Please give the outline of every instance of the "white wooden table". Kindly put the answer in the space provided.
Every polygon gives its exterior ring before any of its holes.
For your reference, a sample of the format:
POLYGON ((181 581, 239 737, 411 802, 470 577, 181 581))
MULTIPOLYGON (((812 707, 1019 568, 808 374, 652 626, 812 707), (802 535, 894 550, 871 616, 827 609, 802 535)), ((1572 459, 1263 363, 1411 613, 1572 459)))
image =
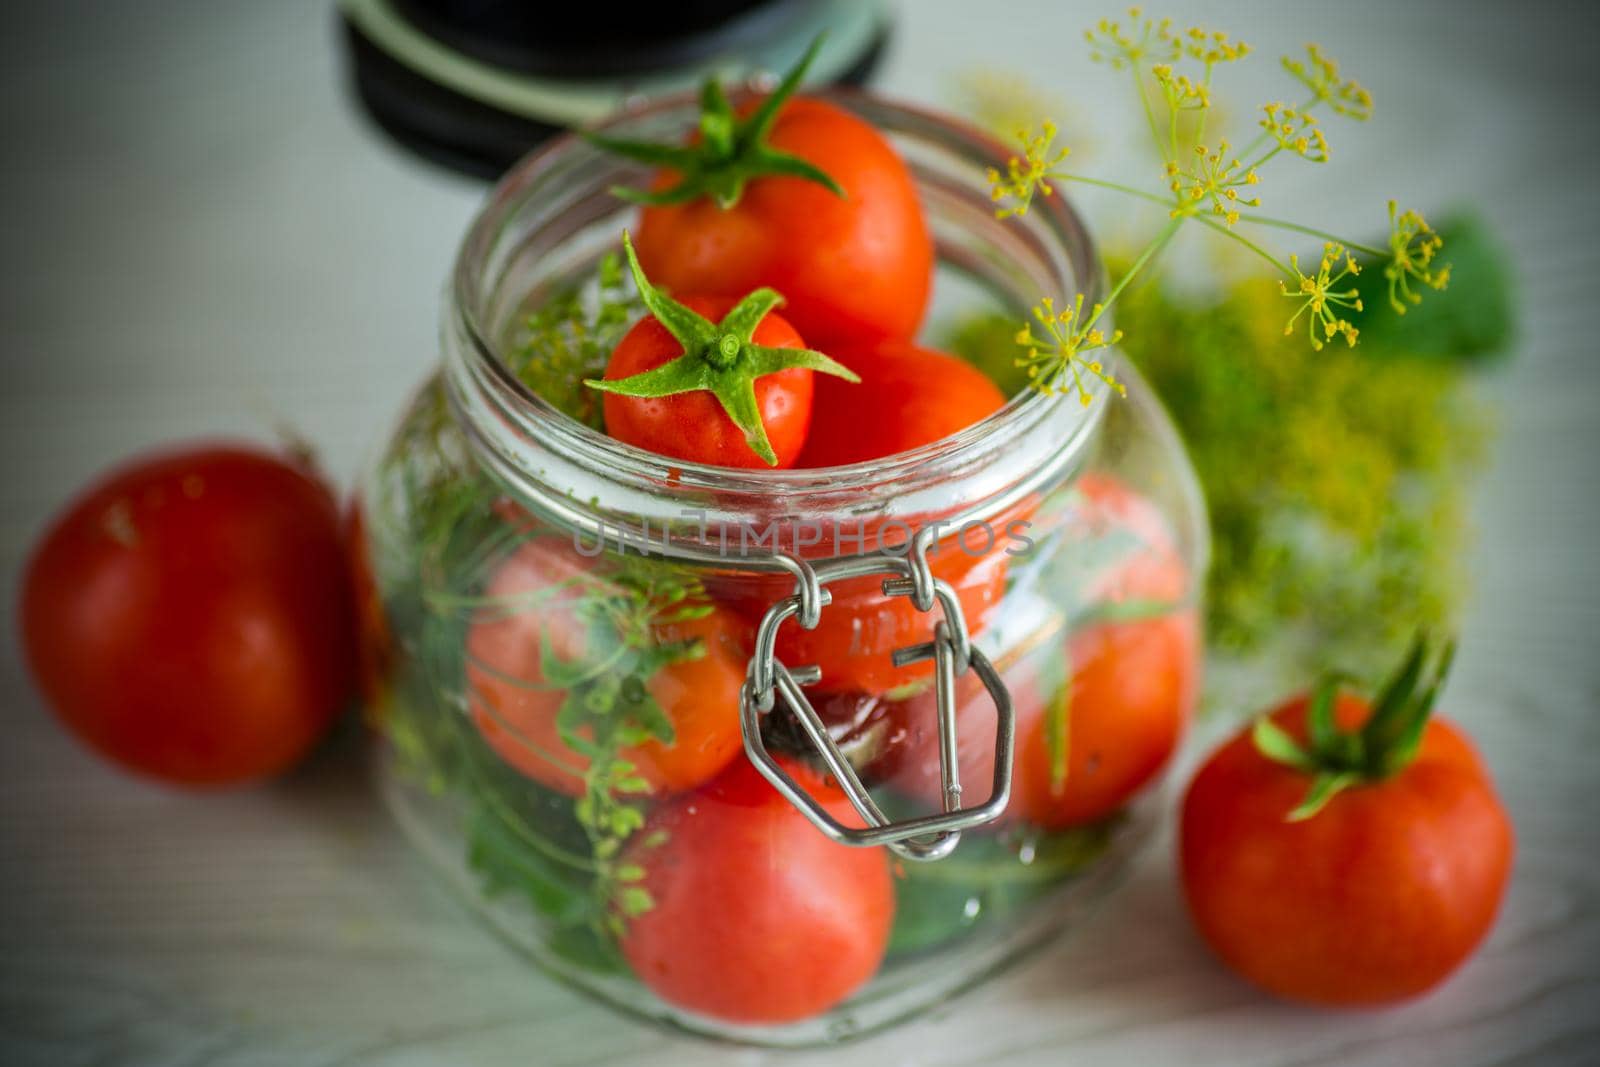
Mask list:
MULTIPOLYGON (((48 515, 91 475, 139 448, 194 435, 240 433, 267 439, 283 423, 312 440, 345 485, 432 358, 436 296, 455 242, 483 189, 409 160, 371 131, 345 98, 331 12, 314 3, 39 4, 8 20, 0 82, 4 124, 0 551, 5 631, 0 646, 0 1062, 82 1064, 762 1063, 794 1058, 705 1045, 625 1021, 532 971, 435 884, 380 808, 353 728, 287 781, 252 791, 196 798, 129 780, 88 757, 58 729, 26 682, 13 632, 19 568, 48 515)), ((1533 5, 1294 5, 1252 0, 1176 15, 1224 25, 1262 50, 1238 83, 1240 108, 1281 94, 1272 55, 1318 38, 1377 94, 1378 120, 1335 131, 1335 167, 1273 188, 1324 196, 1323 217, 1364 225, 1390 194, 1424 206, 1483 204, 1513 245, 1526 315, 1519 359, 1495 378, 1502 437, 1479 499, 1474 602, 1447 708, 1479 738, 1517 824, 1520 851, 1506 908, 1482 953, 1439 993, 1401 1010, 1347 1017, 1272 1004, 1216 967, 1185 924, 1163 840, 1092 926, 924 1021, 828 1055, 838 1064, 1060 1063, 1595 1063, 1600 1055, 1600 842, 1593 831, 1600 731, 1600 589, 1592 556, 1599 526, 1600 373, 1592 327, 1599 275, 1591 32, 1580 9, 1562 15, 1533 5)), ((907 3, 881 84, 900 94, 937 102, 963 67, 1008 64, 1072 98, 1071 123, 1094 120, 1101 161, 1117 158, 1127 98, 1084 60, 1079 30, 1100 12, 1077 4, 907 3)))

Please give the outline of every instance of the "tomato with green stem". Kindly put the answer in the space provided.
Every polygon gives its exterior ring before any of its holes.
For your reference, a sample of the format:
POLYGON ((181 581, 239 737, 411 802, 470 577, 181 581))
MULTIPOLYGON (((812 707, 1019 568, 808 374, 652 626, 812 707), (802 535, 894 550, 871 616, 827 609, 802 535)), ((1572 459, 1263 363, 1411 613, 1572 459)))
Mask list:
POLYGON ((238 446, 205 446, 138 460, 91 488, 51 527, 29 562, 22 582, 21 627, 26 657, 41 689, 60 718, 97 752, 132 770, 183 785, 225 785, 257 780, 282 772, 302 758, 346 706, 356 678, 354 591, 334 498, 313 472, 273 455, 238 446))
POLYGON ((1341 691, 1338 677, 1261 718, 1214 753, 1196 775, 1183 802, 1179 861, 1187 904, 1199 932, 1225 964, 1255 984, 1284 998, 1330 1006, 1379 1006, 1418 995, 1438 985, 1464 961, 1491 927, 1508 879, 1513 849, 1513 830, 1481 760, 1459 729, 1430 713, 1449 664, 1449 649, 1435 658, 1421 637, 1373 704, 1341 691))
POLYGON ((854 382, 855 375, 824 354, 806 349, 800 335, 774 311, 784 299, 772 289, 757 289, 736 302, 716 297, 687 296, 682 303, 663 294, 647 278, 626 232, 623 245, 643 302, 650 313, 624 336, 611 356, 603 379, 585 382, 603 393, 606 431, 615 438, 665 456, 726 467, 791 467, 804 444, 811 417, 814 370, 854 382))
MULTIPOLYGON (((894 892, 888 858, 883 848, 855 848, 828 840, 748 762, 741 759, 713 782, 656 810, 623 852, 623 863, 643 874, 634 886, 645 893, 632 904, 619 945, 638 978, 666 1002, 718 1019, 749 1024, 775 1024, 808 1018, 831 1008, 861 987, 879 968, 886 950, 894 914, 894 892)), ((799 764, 785 764, 790 775, 836 819, 858 828, 862 824, 841 789, 799 764)))
POLYGON ((904 341, 889 340, 866 344, 857 343, 833 348, 830 354, 859 377, 858 384, 826 379, 817 381, 811 432, 798 462, 801 467, 837 466, 875 460, 934 443, 984 419, 1004 406, 1005 397, 989 377, 964 359, 904 341))
POLYGON ((715 80, 704 86, 698 134, 686 145, 653 144, 589 135, 597 146, 662 169, 647 190, 617 189, 617 193, 642 205, 638 236, 640 258, 653 279, 674 291, 736 298, 758 287, 773 287, 788 298, 788 316, 811 343, 827 347, 850 339, 913 336, 921 323, 932 285, 933 246, 911 174, 892 146, 873 126, 833 103, 793 95, 818 47, 814 44, 771 94, 735 110, 715 80))
POLYGON ((607 572, 579 555, 565 538, 537 536, 526 540, 498 565, 479 599, 466 639, 466 680, 470 713, 484 740, 513 768, 548 787, 575 797, 585 793, 591 764, 600 757, 624 761, 623 773, 650 791, 685 790, 712 778, 740 752, 739 697, 746 655, 737 618, 705 602, 685 580, 660 564, 626 557, 607 572))

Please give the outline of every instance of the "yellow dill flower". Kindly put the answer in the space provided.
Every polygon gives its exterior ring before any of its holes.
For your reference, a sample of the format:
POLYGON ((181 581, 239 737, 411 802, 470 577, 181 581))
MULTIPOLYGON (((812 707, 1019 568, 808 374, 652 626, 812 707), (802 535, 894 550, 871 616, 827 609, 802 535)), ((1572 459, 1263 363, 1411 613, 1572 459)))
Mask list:
POLYGON ((1109 336, 1095 325, 1104 308, 1099 304, 1093 305, 1086 318, 1083 313, 1085 297, 1081 292, 1067 309, 1057 312, 1051 299, 1046 297, 1032 312, 1043 331, 1043 337, 1035 333, 1032 326, 1024 325, 1013 340, 1027 351, 1015 360, 1015 365, 1025 370, 1031 387, 1048 395, 1065 395, 1075 391, 1084 407, 1093 399, 1084 381, 1085 372, 1102 380, 1120 395, 1126 395, 1126 387, 1109 373, 1101 360, 1086 357, 1088 353, 1120 343, 1123 332, 1115 329, 1109 336))
POLYGON ((1242 206, 1256 207, 1260 205, 1259 198, 1245 198, 1238 193, 1241 188, 1258 184, 1259 176, 1254 168, 1246 168, 1238 156, 1231 154, 1231 145, 1224 139, 1213 152, 1204 145, 1195 146, 1193 164, 1186 169, 1174 162, 1167 163, 1165 169, 1170 189, 1178 202, 1169 214, 1173 218, 1195 214, 1202 206, 1209 206, 1212 213, 1223 218, 1227 226, 1232 227, 1240 218, 1238 208, 1242 206))
POLYGON ((1290 263, 1299 281, 1292 291, 1283 281, 1279 282, 1281 295, 1299 301, 1298 306, 1284 328, 1284 335, 1290 335, 1301 315, 1308 313, 1308 334, 1312 348, 1321 352, 1324 340, 1343 335, 1349 346, 1355 346, 1359 330, 1338 314, 1338 309, 1345 308, 1358 312, 1364 310, 1357 288, 1336 290, 1332 287, 1360 273, 1360 267, 1342 244, 1330 241, 1324 245, 1323 254, 1316 273, 1309 276, 1301 272, 1298 257, 1291 254, 1290 263), (1317 336, 1320 325, 1323 337, 1317 336))
POLYGON ((1132 7, 1126 12, 1132 25, 1126 28, 1118 21, 1103 18, 1083 35, 1091 47, 1091 58, 1097 62, 1106 62, 1118 70, 1137 65, 1148 59, 1158 62, 1173 62, 1181 53, 1181 44, 1173 32, 1170 19, 1155 20, 1144 17, 1141 7, 1132 7))
POLYGON ((1264 115, 1259 124, 1277 144, 1280 150, 1286 150, 1318 164, 1327 162, 1329 155, 1327 142, 1313 115, 1279 103, 1270 103, 1263 106, 1264 115))
POLYGON ((1207 31, 1198 27, 1190 27, 1184 34, 1181 41, 1182 50, 1185 54, 1210 66, 1220 63, 1238 61, 1250 53, 1250 46, 1241 41, 1231 41, 1226 33, 1219 31, 1207 31))
POLYGON ((1443 240, 1417 210, 1398 212, 1397 203, 1391 199, 1387 204, 1390 221, 1389 249, 1391 257, 1384 270, 1389 286, 1389 301, 1397 313, 1404 314, 1408 305, 1420 303, 1422 295, 1409 287, 1411 279, 1436 291, 1443 290, 1449 282, 1450 265, 1435 268, 1432 263, 1443 245, 1443 240))
POLYGON ((1188 110, 1201 110, 1212 106, 1209 90, 1205 84, 1196 82, 1181 74, 1176 74, 1169 64, 1156 64, 1151 71, 1169 106, 1175 111, 1188 110))
POLYGON ((1035 195, 1050 196, 1053 191, 1048 180, 1053 169, 1070 154, 1070 147, 1063 147, 1052 154, 1052 145, 1058 129, 1053 122, 1046 120, 1040 124, 1039 133, 1030 136, 1025 129, 1017 133, 1024 146, 1023 156, 1010 158, 1004 173, 995 168, 988 168, 987 179, 991 187, 990 196, 995 203, 1004 205, 995 210, 997 219, 1025 215, 1035 195))
POLYGON ((1323 54, 1317 45, 1309 43, 1306 47, 1307 60, 1303 62, 1288 56, 1282 57, 1282 65, 1288 73, 1311 90, 1317 100, 1326 103, 1336 113, 1361 121, 1371 118, 1373 110, 1373 101, 1370 93, 1355 80, 1340 80, 1338 63, 1323 54))

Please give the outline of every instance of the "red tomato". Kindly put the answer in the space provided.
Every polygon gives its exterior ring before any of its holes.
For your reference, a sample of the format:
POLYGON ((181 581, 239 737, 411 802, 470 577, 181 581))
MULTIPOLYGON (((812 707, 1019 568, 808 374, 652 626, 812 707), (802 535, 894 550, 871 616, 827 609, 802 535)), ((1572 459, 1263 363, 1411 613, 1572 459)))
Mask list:
MULTIPOLYGON (((466 642, 469 701, 473 720, 487 742, 506 762, 535 781, 572 796, 582 795, 589 759, 571 749, 560 736, 556 718, 570 691, 545 675, 545 648, 564 664, 583 665, 590 653, 591 629, 580 613, 582 603, 627 596, 600 574, 563 539, 553 537, 528 540, 498 566, 485 591, 485 598, 508 606, 482 612, 470 628, 466 642)), ((687 790, 713 777, 740 751, 739 696, 746 661, 734 615, 716 608, 702 618, 658 624, 643 619, 657 645, 697 640, 699 652, 659 667, 644 682, 644 690, 666 714, 674 732, 672 744, 653 739, 619 752, 654 789, 687 790)))
MULTIPOLYGON (((880 848, 856 848, 830 842, 743 759, 705 788, 678 798, 654 813, 623 855, 646 871, 642 883, 654 906, 629 921, 620 948, 639 979, 668 1003, 717 1018, 740 1023, 771 1024, 805 1019, 835 1006, 863 985, 881 966, 892 924, 894 895, 887 854, 880 848), (658 830, 666 834, 661 844, 648 844, 658 830)), ((786 765, 788 772, 835 817, 850 825, 861 825, 841 790, 798 765, 786 765)))
MULTIPOLYGON (((1043 692, 1036 665, 1006 672, 1016 715, 1016 742, 1012 797, 1006 818, 1053 829, 1095 822, 1121 808, 1156 777, 1175 751, 1196 697, 1200 660, 1199 625, 1192 611, 1161 618, 1093 625, 1078 631, 1054 657, 1063 654, 1071 669, 1071 681, 1054 692, 1043 692), (1060 701, 1065 701, 1065 777, 1054 775, 1058 763, 1051 740, 1060 701)), ((928 692, 901 703, 896 715, 897 757, 889 776, 895 785, 937 807, 941 799, 937 722, 933 695, 928 692)), ((991 796, 997 719, 992 699, 975 676, 966 676, 959 685, 958 762, 965 794, 974 805, 991 796)))
POLYGON ((309 473, 272 456, 238 447, 215 446, 178 451, 138 461, 92 487, 50 529, 27 567, 22 598, 22 627, 26 656, 40 687, 60 718, 94 749, 125 767, 173 782, 191 785, 231 784, 264 778, 290 768, 320 738, 351 696, 355 673, 352 589, 335 502, 326 487, 309 473))
MULTIPOLYGON (((932 661, 896 668, 890 657, 895 649, 928 641, 942 612, 937 604, 931 613, 919 612, 909 597, 884 595, 881 588, 885 575, 877 574, 831 582, 832 603, 823 609, 819 627, 807 631, 796 621, 787 622, 778 633, 776 655, 787 666, 817 665, 823 673, 816 689, 827 692, 858 692, 877 696, 932 676, 932 661)), ((1005 540, 999 537, 991 547, 986 538, 975 532, 969 536, 974 548, 988 549, 970 554, 947 542, 930 556, 931 571, 953 585, 971 635, 981 633, 988 615, 1004 594, 1008 561, 1005 540)))
POLYGON ((874 460, 938 441, 974 424, 1003 407, 1006 399, 991 379, 963 359, 903 341, 893 340, 837 347, 829 353, 862 378, 859 384, 826 377, 817 381, 811 431, 798 465, 804 467, 838 466, 874 460))
POLYGON ((1083 588, 1075 591, 1090 605, 1136 601, 1177 604, 1190 594, 1190 574, 1177 550, 1176 538, 1161 511, 1152 501, 1105 472, 1088 471, 1078 479, 1069 512, 1061 521, 1070 542, 1061 551, 1092 554, 1096 567, 1083 588))
MULTIPOLYGON (((1095 822, 1121 808, 1154 779, 1174 753, 1198 694, 1202 655, 1198 614, 1183 605, 1190 581, 1167 524, 1155 505, 1109 475, 1090 471, 1078 480, 1066 514, 1058 518, 1064 542, 1053 551, 1083 555, 1097 562, 1071 594, 1086 601, 1072 608, 1073 615, 1144 601, 1155 616, 1081 624, 1067 639, 1005 671, 1016 714, 1016 759, 1008 817, 1052 829, 1095 822)), ((899 787, 937 805, 941 797, 935 705, 931 694, 922 694, 897 708, 898 757, 888 773, 899 787)), ((974 676, 962 680, 958 727, 959 765, 967 796, 979 804, 991 795, 996 716, 992 700, 974 676)))
POLYGON ((372 568, 363 507, 359 498, 352 498, 345 514, 344 533, 350 561, 357 626, 358 689, 371 714, 380 708, 394 657, 393 643, 381 594, 372 568))
MULTIPOLYGON (((751 447, 744 432, 730 419, 711 392, 703 390, 646 398, 607 393, 602 404, 608 435, 660 455, 718 466, 745 468, 792 467, 805 441, 811 417, 814 371, 793 367, 754 379, 756 403, 778 463, 769 466, 751 447)), ((684 354, 684 347, 653 317, 645 317, 626 334, 613 353, 604 376, 610 382, 657 368, 684 354)), ((780 315, 769 312, 755 329, 751 339, 760 346, 803 350, 801 335, 780 315)), ((736 299, 690 296, 679 302, 715 323, 735 305, 736 299)))
MULTIPOLYGON (((1416 759, 1391 777, 1345 788, 1315 814, 1298 822, 1287 818, 1307 794, 1308 775, 1262 756, 1247 729, 1217 751, 1198 772, 1183 803, 1180 864, 1188 907, 1201 934, 1228 966, 1258 985, 1282 997, 1329 1006, 1375 1006, 1414 996, 1434 987, 1462 963, 1491 927, 1507 881, 1513 848, 1513 832, 1481 761, 1466 738, 1452 725, 1435 717, 1426 723, 1416 759)), ((1270 720, 1302 744, 1307 740, 1307 697, 1275 710, 1270 720)), ((1367 722, 1370 705, 1346 694, 1335 703, 1335 721, 1346 731, 1367 722)))
MULTIPOLYGON (((671 291, 737 297, 765 285, 786 297, 786 315, 812 344, 827 348, 849 339, 913 336, 921 323, 932 282, 933 246, 910 173, 889 142, 866 122, 832 104, 802 97, 782 105, 767 141, 771 147, 815 164, 845 191, 844 198, 815 181, 787 176, 762 176, 748 182, 735 206, 725 209, 706 197, 683 204, 643 208, 637 238, 639 256, 649 277, 671 291)), ((658 191, 676 183, 677 174, 664 171, 654 184, 658 191)), ((748 115, 758 104, 753 101, 740 111, 748 115)))

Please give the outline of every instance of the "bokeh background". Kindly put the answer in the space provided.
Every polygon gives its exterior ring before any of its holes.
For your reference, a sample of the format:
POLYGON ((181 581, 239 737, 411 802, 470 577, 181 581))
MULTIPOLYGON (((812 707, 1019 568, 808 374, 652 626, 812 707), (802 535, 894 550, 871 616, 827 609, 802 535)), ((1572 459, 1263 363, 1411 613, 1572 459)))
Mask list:
MULTIPOLYGON (((142 448, 203 435, 308 441, 336 483, 347 487, 435 356, 437 298, 456 243, 487 187, 479 180, 421 161, 378 131, 353 100, 336 12, 326 3, 156 0, 8 5, 1 46, 0 375, 0 1060, 10 1063, 757 1063, 765 1056, 670 1039, 613 1015, 538 975, 473 924, 409 851, 370 791, 359 729, 352 724, 296 776, 267 788, 197 799, 126 779, 73 746, 30 689, 17 650, 14 607, 25 554, 51 514, 94 474, 142 448)), ((1186 926, 1164 840, 1088 927, 955 1006, 831 1057, 830 1063, 1118 1062, 1315 1063, 1594 1063, 1600 1031, 1600 853, 1593 826, 1596 751, 1600 749, 1600 570, 1593 559, 1600 520, 1600 357, 1593 327, 1600 276, 1594 13, 1585 3, 1170 3, 1175 20, 1227 28, 1258 52, 1225 82, 1237 115, 1288 92, 1274 57, 1315 39, 1373 91, 1379 110, 1370 124, 1329 126, 1334 162, 1276 171, 1272 199, 1358 236, 1376 232, 1389 196, 1434 214, 1469 205, 1491 224, 1510 268, 1518 323, 1510 357, 1474 373, 1495 425, 1482 475, 1470 488, 1461 658, 1444 704, 1479 739, 1519 829, 1519 860, 1504 915, 1482 954, 1439 993, 1404 1009, 1351 1018, 1272 1005, 1215 966, 1186 926)), ((1081 30, 1110 9, 1062 2, 899 2, 876 86, 938 107, 971 108, 971 74, 1022 78, 1059 106, 1061 124, 1098 174, 1139 180, 1143 126, 1119 77, 1088 62, 1081 30)), ((1083 202, 1110 248, 1137 235, 1144 221, 1119 201, 1089 196, 1083 202)), ((1199 287, 1218 284, 1212 259, 1185 248, 1175 268, 1199 287)), ((1231 709, 1220 708, 1189 751, 1191 762, 1231 709)))

